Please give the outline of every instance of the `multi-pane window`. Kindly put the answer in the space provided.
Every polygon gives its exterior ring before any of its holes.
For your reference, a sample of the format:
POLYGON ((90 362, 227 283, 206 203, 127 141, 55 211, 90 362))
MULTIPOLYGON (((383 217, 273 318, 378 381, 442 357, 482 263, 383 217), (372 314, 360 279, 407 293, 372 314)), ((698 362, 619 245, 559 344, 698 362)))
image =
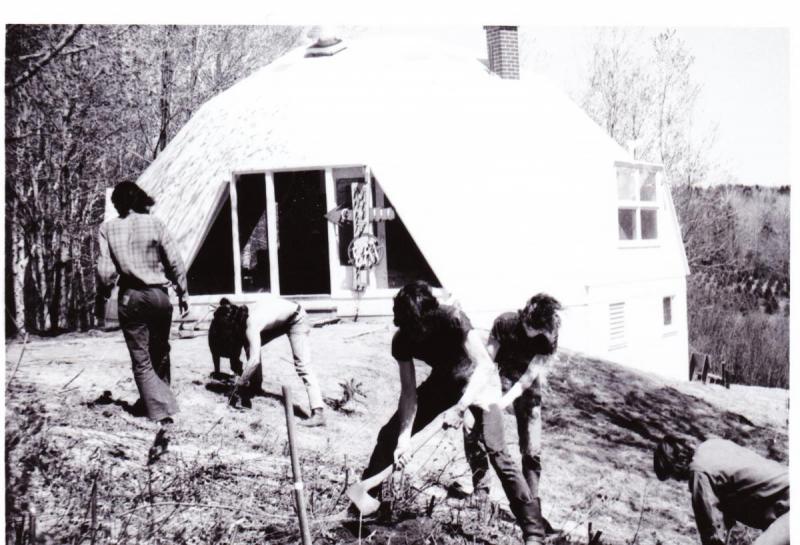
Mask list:
POLYGON ((617 172, 618 224, 619 241, 655 240, 658 238, 658 205, 656 187, 656 171, 652 170, 627 166, 618 166, 617 172))

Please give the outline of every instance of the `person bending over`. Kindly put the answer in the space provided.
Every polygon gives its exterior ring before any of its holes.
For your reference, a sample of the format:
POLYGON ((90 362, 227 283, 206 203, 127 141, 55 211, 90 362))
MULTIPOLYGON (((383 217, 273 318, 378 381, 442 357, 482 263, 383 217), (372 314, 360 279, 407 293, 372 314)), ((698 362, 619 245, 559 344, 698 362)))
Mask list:
POLYGON ((506 448, 501 413, 496 403, 499 399, 499 391, 494 395, 487 395, 486 384, 494 372, 493 364, 479 335, 463 312, 452 306, 439 304, 426 283, 419 281, 403 286, 394 299, 394 322, 398 329, 392 340, 391 351, 398 364, 401 389, 398 409, 378 435, 376 444, 362 478, 367 479, 393 464, 401 468, 408 462, 411 437, 448 409, 455 408, 445 419, 450 426, 459 425, 467 408, 473 414, 481 442, 499 478, 527 544, 541 544, 544 534, 539 509, 520 470, 506 448), (432 369, 428 378, 417 387, 414 358, 427 363, 432 369))
POLYGON ((298 303, 270 294, 260 294, 258 302, 248 305, 233 305, 227 298, 222 298, 209 330, 209 343, 216 373, 219 373, 219 357, 229 357, 233 371, 239 375, 231 399, 231 405, 241 404, 249 407, 252 394, 261 390, 262 365, 261 347, 281 335, 287 335, 292 351, 296 373, 304 383, 312 413, 311 418, 300 422, 304 426, 312 427, 325 425, 323 402, 318 382, 311 366, 309 343, 310 328, 305 310, 298 303), (244 347, 247 362, 243 371, 238 357, 244 347))
MULTIPOLYGON (((541 389, 546 366, 557 350, 560 319, 558 312, 562 308, 559 302, 549 295, 542 293, 532 296, 522 310, 502 314, 495 319, 487 345, 487 351, 496 363, 500 374, 503 395, 499 408, 504 409, 512 404, 517 425, 523 473, 534 499, 538 502, 541 467, 542 426, 541 415, 541 389)), ((487 455, 481 444, 477 430, 469 431, 464 429, 464 441, 467 458, 472 471, 474 494, 488 495, 490 484, 487 455)))
POLYGON ((752 545, 789 545, 789 479, 788 468, 781 464, 763 457, 731 441, 713 437, 695 447, 688 441, 668 434, 657 443, 654 453, 654 469, 658 478, 663 481, 670 478, 680 481, 688 481, 697 528, 703 545, 724 545, 735 521, 764 531, 752 545))

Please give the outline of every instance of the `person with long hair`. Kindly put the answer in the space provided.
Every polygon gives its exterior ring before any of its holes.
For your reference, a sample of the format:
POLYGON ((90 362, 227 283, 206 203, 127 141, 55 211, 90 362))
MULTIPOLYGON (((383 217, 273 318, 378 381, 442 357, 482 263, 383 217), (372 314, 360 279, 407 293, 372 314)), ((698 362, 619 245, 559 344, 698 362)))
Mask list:
POLYGON ((665 435, 656 445, 653 458, 654 470, 660 481, 671 479, 688 482, 696 524, 703 545, 724 545, 727 541, 728 533, 736 521, 763 531, 752 545, 789 545, 789 474, 786 466, 762 456, 731 441, 719 438, 710 438, 696 446, 691 441, 671 435, 665 435))
MULTIPOLYGON (((541 473, 542 424, 541 415, 542 393, 541 389, 547 366, 557 350, 560 319, 558 312, 562 308, 560 303, 550 295, 539 293, 530 298, 521 310, 501 314, 494 321, 487 344, 487 351, 498 367, 503 395, 500 404, 501 410, 512 405, 516 419, 523 473, 535 501, 539 502, 539 482, 541 473)), ((472 473, 474 494, 487 495, 490 487, 487 454, 476 431, 468 432, 465 427, 464 440, 465 450, 472 473)), ((543 520, 546 529, 550 525, 543 520)))
POLYGON ((497 405, 501 394, 487 386, 494 372, 494 366, 482 340, 464 313, 454 306, 440 304, 426 283, 418 281, 404 286, 394 298, 394 323, 398 328, 391 343, 391 352, 398 364, 401 389, 398 409, 378 434, 376 445, 361 479, 366 479, 381 472, 389 466, 404 467, 410 456, 411 437, 432 422, 437 416, 450 410, 445 416, 445 425, 459 426, 467 409, 471 411, 483 446, 508 498, 511 509, 528 545, 542 544, 544 534, 539 509, 519 468, 506 448, 501 412, 497 405), (427 363, 432 369, 428 378, 417 387, 414 359, 427 363))
POLYGON ((177 401, 170 387, 171 373, 169 336, 173 309, 168 293, 168 286, 173 286, 179 300, 179 307, 182 313, 188 312, 186 270, 177 247, 162 221, 148 213, 155 200, 133 182, 123 181, 115 186, 110 198, 120 217, 102 223, 99 229, 99 254, 97 262, 98 290, 108 299, 115 282, 119 289, 118 309, 119 321, 131 359, 134 377, 141 398, 137 403, 150 419, 163 425, 172 423, 174 414, 178 412, 177 401))

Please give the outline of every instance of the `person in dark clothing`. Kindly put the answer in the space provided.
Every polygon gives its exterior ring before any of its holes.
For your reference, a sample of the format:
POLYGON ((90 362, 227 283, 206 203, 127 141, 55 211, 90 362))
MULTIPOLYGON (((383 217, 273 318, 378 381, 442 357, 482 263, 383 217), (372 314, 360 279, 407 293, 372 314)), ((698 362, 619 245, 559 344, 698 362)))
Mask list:
POLYGON ((658 478, 663 481, 670 478, 680 481, 688 481, 697 528, 703 545, 724 545, 727 541, 728 534, 735 521, 764 531, 752 545, 789 545, 789 477, 788 468, 781 464, 763 457, 731 441, 718 438, 711 438, 694 447, 689 441, 668 435, 658 442, 654 452, 654 469, 658 478))
POLYGON ((148 213, 155 201, 133 182, 120 182, 114 189, 111 199, 120 217, 102 223, 99 229, 98 284, 101 294, 107 299, 116 281, 119 287, 119 322, 131 357, 134 376, 140 396, 140 402, 149 418, 162 424, 172 423, 172 417, 178 410, 177 402, 170 388, 169 334, 171 325, 172 309, 167 290, 169 284, 173 286, 179 298, 179 307, 182 313, 188 311, 186 273, 183 261, 173 240, 160 220, 148 213))
MULTIPOLYGON (((540 505, 539 482, 541 473, 542 423, 541 418, 542 386, 547 365, 557 349, 560 320, 558 312, 562 308, 559 302, 551 296, 541 293, 532 297, 522 310, 502 314, 495 319, 487 344, 487 350, 499 369, 503 396, 499 404, 501 411, 512 404, 517 426, 523 473, 535 502, 540 505)), ((475 429, 469 430, 464 428, 465 453, 472 472, 473 493, 479 496, 488 496, 491 476, 488 470, 487 454, 480 441, 475 429)), ((556 532, 543 516, 542 522, 547 534, 556 532)), ((459 483, 454 483, 452 491, 456 493, 463 490, 459 483)))
MULTIPOLYGON (((487 351, 493 358, 499 370, 503 395, 500 404, 501 410, 512 405, 516 417, 523 473, 533 496, 538 498, 539 484, 541 472, 541 441, 542 433, 541 410, 541 389, 546 366, 557 350, 560 319, 558 312, 562 308, 559 302, 549 295, 541 293, 530 298, 522 310, 502 314, 495 319, 487 345, 487 351)), ((488 458, 475 434, 465 430, 464 439, 467 458, 472 470, 474 493, 487 495, 489 488, 488 458)))
POLYGON ((541 544, 544 536, 540 512, 520 471, 506 448, 501 413, 496 404, 500 393, 492 391, 485 385, 495 371, 482 341, 466 316, 455 307, 439 304, 426 282, 414 282, 403 287, 394 299, 394 322, 399 328, 392 340, 391 351, 399 366, 401 391, 398 410, 379 432, 376 445, 362 477, 366 479, 377 474, 393 463, 401 467, 407 462, 411 437, 448 409, 455 408, 446 417, 446 424, 460 425, 464 412, 469 408, 475 419, 474 428, 479 430, 480 440, 499 478, 527 544, 541 544), (413 359, 421 360, 431 366, 432 370, 428 378, 417 388, 413 359))

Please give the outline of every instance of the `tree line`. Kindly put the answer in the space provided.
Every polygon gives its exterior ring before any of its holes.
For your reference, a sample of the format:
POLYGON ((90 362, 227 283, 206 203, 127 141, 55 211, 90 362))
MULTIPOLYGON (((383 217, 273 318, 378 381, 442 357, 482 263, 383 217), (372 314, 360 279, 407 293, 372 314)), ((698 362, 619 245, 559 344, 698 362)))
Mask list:
POLYGON ((582 99, 583 109, 621 145, 633 147, 636 159, 663 164, 675 204, 691 274, 687 280, 689 339, 692 350, 712 354, 715 360, 728 362, 734 381, 765 386, 788 387, 789 365, 789 187, 770 188, 732 184, 722 165, 713 160, 716 128, 704 129, 694 125, 695 109, 702 87, 690 77, 694 58, 676 31, 668 30, 647 36, 641 30, 605 29, 596 34, 585 94, 582 99))
POLYGON ((770 273, 788 276, 788 238, 789 234, 788 187, 773 189, 733 185, 722 164, 714 159, 716 127, 705 128, 696 126, 695 111, 702 87, 690 74, 695 59, 676 30, 667 30, 648 36, 642 31, 615 28, 599 30, 593 41, 593 52, 582 102, 583 109, 622 146, 633 149, 636 159, 663 165, 679 218, 690 270, 721 277, 732 276, 744 270, 756 272, 760 276, 770 273))
POLYGON ((272 26, 119 26, 7 25, 6 30, 6 156, 6 335, 28 330, 41 333, 90 328, 95 324, 95 228, 103 219, 106 189, 125 179, 136 180, 201 104, 297 44, 303 36, 304 28, 272 26))

